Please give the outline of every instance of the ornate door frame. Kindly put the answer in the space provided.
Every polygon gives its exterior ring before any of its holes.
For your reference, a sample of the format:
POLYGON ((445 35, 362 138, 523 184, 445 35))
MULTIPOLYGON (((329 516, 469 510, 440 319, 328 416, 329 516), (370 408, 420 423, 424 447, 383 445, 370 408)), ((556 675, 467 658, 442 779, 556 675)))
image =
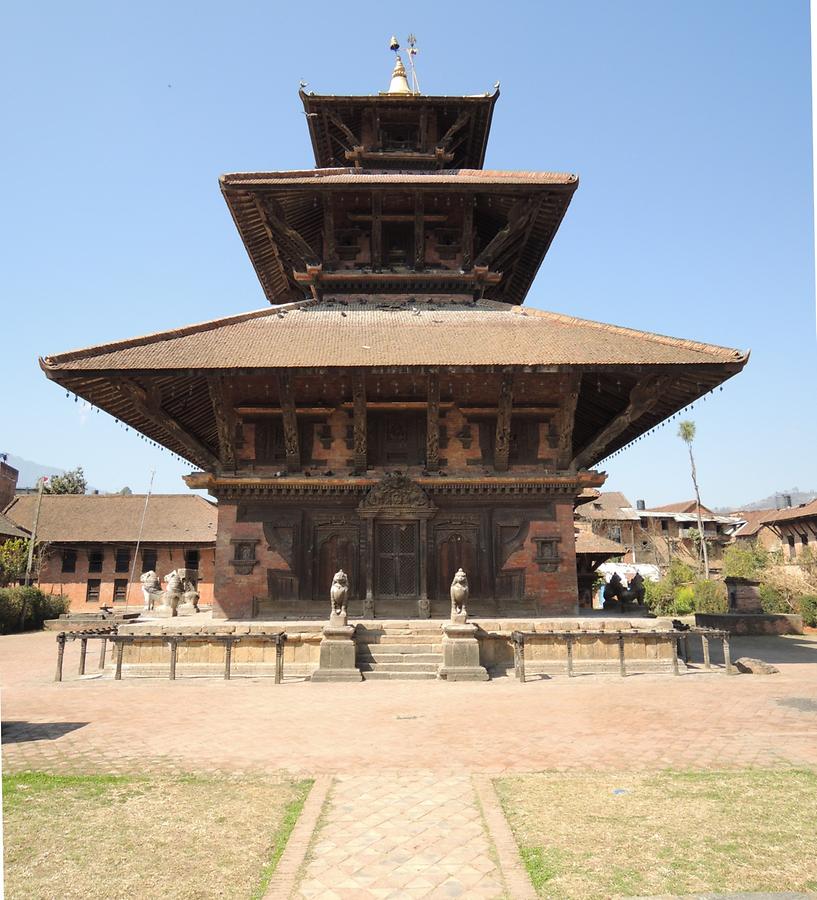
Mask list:
POLYGON ((365 567, 366 593, 364 603, 364 615, 375 617, 374 570, 375 543, 374 538, 376 520, 393 522, 410 521, 419 523, 418 565, 419 569, 419 584, 418 615, 423 618, 430 618, 430 605, 428 597, 428 521, 436 512, 436 507, 423 488, 404 474, 388 475, 366 493, 358 507, 358 515, 365 521, 367 534, 365 567))

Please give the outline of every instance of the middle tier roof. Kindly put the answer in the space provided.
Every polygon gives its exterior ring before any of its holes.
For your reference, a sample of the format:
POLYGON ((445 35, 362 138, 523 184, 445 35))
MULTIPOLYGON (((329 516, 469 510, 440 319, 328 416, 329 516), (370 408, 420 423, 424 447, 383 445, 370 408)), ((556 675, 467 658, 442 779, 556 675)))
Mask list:
POLYGON ((268 173, 236 173, 221 176, 221 188, 268 300, 274 304, 331 293, 360 292, 402 293, 407 292, 466 293, 515 305, 522 303, 559 226, 579 181, 575 174, 547 172, 510 172, 467 169, 404 173, 332 168, 268 173))

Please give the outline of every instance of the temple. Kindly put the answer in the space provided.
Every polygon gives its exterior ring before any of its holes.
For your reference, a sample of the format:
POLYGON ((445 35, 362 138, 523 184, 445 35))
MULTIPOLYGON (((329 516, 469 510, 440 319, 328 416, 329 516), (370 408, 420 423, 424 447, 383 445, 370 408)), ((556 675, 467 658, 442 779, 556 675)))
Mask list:
POLYGON ((47 377, 201 468, 184 479, 191 488, 205 488, 219 501, 213 615, 226 618, 326 618, 332 575, 341 568, 349 575, 349 616, 395 618, 448 616, 451 579, 460 567, 468 573, 471 615, 571 615, 579 612, 574 507, 581 492, 600 487, 606 476, 592 467, 743 369, 748 353, 527 308, 524 301, 580 182, 574 173, 486 170, 483 165, 497 91, 473 96, 427 96, 412 87, 399 55, 388 91, 370 96, 319 95, 300 90, 317 168, 222 175, 220 188, 270 306, 262 310, 44 358, 40 363, 47 377))

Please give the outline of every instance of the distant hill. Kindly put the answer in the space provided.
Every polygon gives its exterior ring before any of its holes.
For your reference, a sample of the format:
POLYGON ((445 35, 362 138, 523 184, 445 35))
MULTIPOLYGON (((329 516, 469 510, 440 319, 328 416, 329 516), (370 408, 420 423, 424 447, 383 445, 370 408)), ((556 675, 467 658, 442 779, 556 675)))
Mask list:
MULTIPOLYGON (((782 508, 789 505, 786 498, 790 496, 792 508, 817 498, 817 490, 801 490, 795 486, 775 493, 764 498, 741 505, 738 509, 747 511, 761 509, 771 509, 782 508)), ((729 512, 732 508, 714 510, 719 513, 729 512)))
MULTIPOLYGON (((68 470, 64 468, 59 468, 24 459, 8 452, 7 463, 19 471, 18 484, 18 489, 34 489, 37 484, 37 479, 43 476, 51 476, 63 474, 68 470)), ((87 492, 92 493, 96 489, 88 484, 87 492)))
POLYGON ((7 460, 8 464, 19 471, 18 488, 32 488, 36 487, 37 479, 42 476, 50 476, 62 474, 67 470, 46 465, 21 458, 9 453, 7 460))

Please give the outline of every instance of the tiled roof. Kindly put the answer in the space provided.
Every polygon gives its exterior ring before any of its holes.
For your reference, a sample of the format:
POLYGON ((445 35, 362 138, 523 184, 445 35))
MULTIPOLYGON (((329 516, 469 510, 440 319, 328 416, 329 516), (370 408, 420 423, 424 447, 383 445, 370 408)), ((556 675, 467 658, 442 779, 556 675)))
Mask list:
MULTIPOLYGON (((145 506, 145 495, 47 495, 43 496, 37 530, 37 540, 55 543, 109 543, 114 542, 135 543, 139 535, 140 524, 145 506)), ((194 494, 165 495, 157 494, 150 497, 141 536, 142 541, 152 543, 198 544, 215 542, 217 511, 216 505, 194 494)), ((37 502, 37 494, 17 496, 5 510, 6 516, 19 526, 31 530, 37 502)))
POLYGON ((596 500, 580 505, 576 511, 579 517, 585 519, 608 520, 638 520, 639 516, 637 511, 633 509, 630 501, 621 492, 601 492, 596 500))
POLYGON ((28 538, 28 533, 17 526, 4 514, 0 511, 0 542, 10 539, 17 538, 28 538))
POLYGON ((804 518, 817 517, 817 498, 808 503, 795 507, 772 511, 763 521, 766 524, 786 522, 804 518))
POLYGON ((756 535, 764 524, 764 520, 778 511, 771 509, 761 509, 757 510, 737 511, 733 513, 734 516, 745 520, 745 524, 734 533, 736 538, 752 537, 756 535))
MULTIPOLYGON (((695 500, 690 500, 648 508, 650 512, 683 513, 696 514, 697 504, 695 500)), ((714 512, 701 504, 700 509, 702 516, 715 516, 714 512)))
POLYGON ((737 350, 610 325, 555 313, 482 301, 475 309, 468 298, 430 302, 419 296, 414 303, 383 304, 351 302, 347 304, 305 301, 48 357, 42 363, 46 370, 82 371, 115 369, 146 370, 410 366, 658 365, 744 363, 748 355, 737 350))
POLYGON ((619 555, 624 555, 628 549, 619 543, 595 534, 589 531, 579 530, 576 535, 576 554, 619 555))

